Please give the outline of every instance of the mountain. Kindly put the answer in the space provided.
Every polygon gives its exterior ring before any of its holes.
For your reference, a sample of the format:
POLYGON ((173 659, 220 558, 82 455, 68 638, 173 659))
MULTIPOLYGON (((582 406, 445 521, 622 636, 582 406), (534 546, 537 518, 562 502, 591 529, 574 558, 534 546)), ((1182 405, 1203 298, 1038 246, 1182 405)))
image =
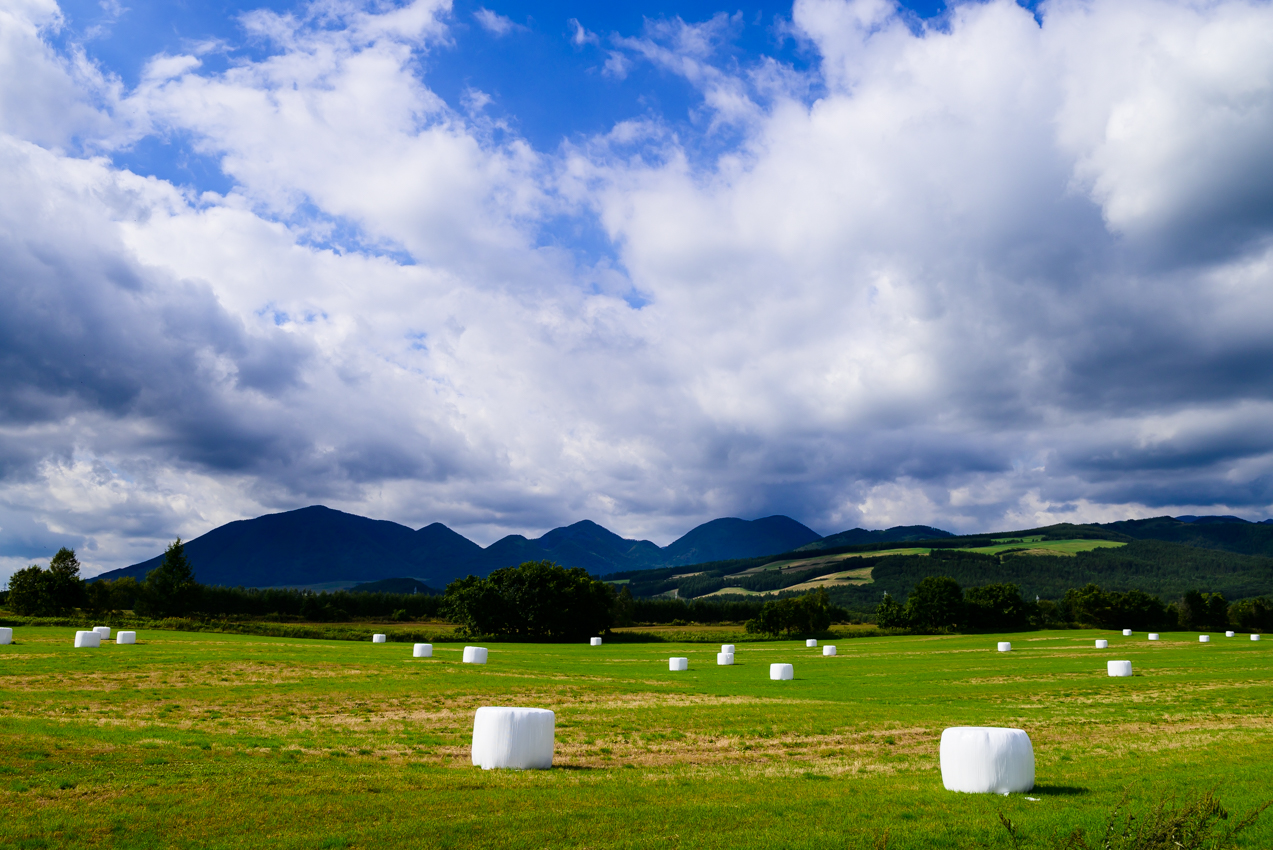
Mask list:
POLYGON ((1249 522, 1228 517, 1199 517, 1187 522, 1180 519, 1166 516, 1143 520, 1131 520, 1102 524, 1095 527, 1119 533, 1133 539, 1158 540, 1183 544, 1199 548, 1223 550, 1239 554, 1273 556, 1273 524, 1249 522))
POLYGON ((956 536, 949 532, 926 526, 897 526, 884 530, 868 530, 857 528, 831 535, 803 546, 801 550, 810 550, 878 543, 910 542, 936 540, 956 536))
MULTIPOLYGON (((548 560, 600 574, 739 557, 755 557, 784 552, 819 539, 817 533, 786 516, 774 516, 752 521, 734 518, 718 519, 699 526, 665 548, 648 541, 626 539, 589 520, 550 531, 536 540, 512 534, 484 548, 437 522, 416 530, 393 522, 373 520, 320 506, 311 507, 229 523, 185 543, 185 552, 200 582, 215 585, 260 587, 283 586, 350 586, 407 577, 439 590, 455 579, 469 574, 480 575, 529 560, 548 560)), ((101 580, 132 576, 140 580, 162 562, 162 554, 147 561, 100 575, 101 580)))
POLYGON ((1232 515, 1218 515, 1204 516, 1186 515, 1173 518, 1179 521, 1194 524, 1216 524, 1229 523, 1250 524, 1249 521, 1232 515))

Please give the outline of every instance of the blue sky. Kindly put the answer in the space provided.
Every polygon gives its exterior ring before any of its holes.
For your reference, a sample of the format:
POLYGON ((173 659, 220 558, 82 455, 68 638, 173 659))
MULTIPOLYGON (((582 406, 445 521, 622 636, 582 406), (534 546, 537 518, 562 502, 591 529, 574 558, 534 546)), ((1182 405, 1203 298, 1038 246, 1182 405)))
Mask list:
POLYGON ((115 3, 14 0, 0 19, 0 576, 72 544, 92 572, 129 564, 228 521, 317 503, 417 527, 439 520, 483 543, 586 519, 663 544, 708 518, 787 514, 822 532, 923 523, 962 532, 1171 514, 1233 514, 1256 520, 1273 514, 1273 164, 1273 6, 1264 1, 1060 0, 1028 8, 1009 1, 904 6, 883 0, 801 0, 783 5, 448 3, 443 0, 319 0, 307 3, 115 3))

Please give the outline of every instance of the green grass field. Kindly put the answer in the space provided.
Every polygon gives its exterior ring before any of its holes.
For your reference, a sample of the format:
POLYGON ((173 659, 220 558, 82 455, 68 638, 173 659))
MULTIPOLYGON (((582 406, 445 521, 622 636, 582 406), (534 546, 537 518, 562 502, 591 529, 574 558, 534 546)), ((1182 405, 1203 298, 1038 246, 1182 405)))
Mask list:
MULTIPOLYGON (((740 644, 735 667, 714 666, 715 646, 699 644, 491 645, 486 667, 460 665, 461 645, 436 645, 434 660, 413 660, 410 646, 143 630, 139 645, 75 651, 70 628, 16 628, 14 645, 0 647, 0 848, 247 848, 671 848, 1012 847, 1000 813, 1018 825, 1020 846, 1046 846, 1078 825, 1096 831, 1125 793, 1142 809, 1166 796, 1214 789, 1231 811, 1242 812, 1273 796, 1273 642, 1166 634, 1160 643, 1096 632, 1037 632, 1007 636, 843 638, 833 659, 796 641, 740 644), (954 794, 942 789, 936 752, 941 729, 951 725, 1015 725, 1030 732, 1037 760, 1036 799, 954 794), (540 772, 481 771, 470 765, 468 747, 474 709, 483 704, 547 707, 557 711, 556 768, 540 772), (1106 677, 1105 660, 1131 658, 1137 673, 1131 680, 1106 677), (769 682, 770 661, 794 662, 796 681, 769 682), (689 673, 669 673, 666 660, 672 654, 691 658, 689 673), (1012 653, 994 652, 996 639, 1012 639, 1012 653), (1110 650, 1092 648, 1097 636, 1110 638, 1110 650)), ((1244 847, 1273 847, 1273 811, 1239 838, 1244 847)))

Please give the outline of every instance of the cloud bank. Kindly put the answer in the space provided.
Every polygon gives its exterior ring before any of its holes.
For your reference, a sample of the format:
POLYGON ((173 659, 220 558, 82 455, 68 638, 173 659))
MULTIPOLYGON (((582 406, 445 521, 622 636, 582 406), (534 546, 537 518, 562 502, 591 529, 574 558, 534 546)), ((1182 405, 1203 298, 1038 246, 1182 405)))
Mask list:
POLYGON ((25 0, 0 11, 0 572, 74 544, 94 571, 128 564, 228 520, 316 503, 418 526, 439 520, 481 541, 583 519, 663 543, 706 518, 786 513, 823 532, 921 522, 960 531, 1174 513, 1270 514, 1273 497, 1273 6, 1260 2, 1175 3, 1132 0, 1044 3, 1037 16, 1009 2, 965 4, 926 24, 884 0, 797 0, 783 29, 814 60, 806 71, 762 55, 740 60, 727 49, 739 19, 660 20, 601 44, 577 22, 562 27, 564 49, 590 48, 614 67, 651 63, 698 93, 688 115, 637 114, 602 133, 536 150, 508 124, 444 100, 429 86, 429 56, 452 48, 450 4, 326 2, 242 17, 242 36, 255 50, 215 64, 203 49, 154 57, 133 87, 56 38, 62 15, 49 0, 25 0), (219 193, 134 173, 118 165, 121 154, 157 139, 215 163, 231 188, 219 193))

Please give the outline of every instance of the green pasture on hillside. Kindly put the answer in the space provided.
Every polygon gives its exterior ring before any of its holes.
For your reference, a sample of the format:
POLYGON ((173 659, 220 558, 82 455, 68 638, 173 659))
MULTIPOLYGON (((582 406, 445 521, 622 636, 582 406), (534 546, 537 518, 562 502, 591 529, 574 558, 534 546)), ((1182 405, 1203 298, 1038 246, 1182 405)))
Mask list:
MULTIPOLYGON (((433 660, 414 660, 411 646, 143 630, 136 645, 73 650, 73 628, 15 628, 15 645, 0 647, 0 847, 29 848, 757 848, 946 848, 1014 846, 999 815, 1017 824, 1019 847, 1044 847, 1079 826, 1096 832, 1126 793, 1133 808, 1146 808, 1164 797, 1214 789, 1231 812, 1243 812, 1273 796, 1273 642, 1169 633, 1162 642, 1089 631, 1035 632, 1016 635, 840 638, 836 658, 794 641, 740 644, 735 667, 716 667, 712 644, 611 643, 604 646, 492 644, 486 666, 460 665, 461 644, 436 645, 433 660), (943 790, 936 757, 940 732, 951 725, 1015 726, 1027 730, 1035 746, 1038 787, 1030 796, 957 795, 943 790), (548 707, 557 712, 556 768, 542 772, 480 771, 468 761, 473 711, 482 704, 548 707), (1137 672, 1130 680, 1106 677, 1107 659, 1131 659, 1137 672), (795 681, 770 682, 768 664, 793 662, 795 681), (689 656, 689 672, 669 673, 667 657, 689 656), (1012 653, 994 651, 999 639, 1012 640, 1012 653), (1093 648, 1096 636, 1110 639, 1108 651, 1093 648)), ((1273 847, 1272 810, 1239 838, 1243 847, 1273 847)))
POLYGON ((1022 550, 1050 554, 1075 554, 1101 548, 1116 548, 1126 546, 1125 542, 1096 539, 1070 539, 1064 540, 1005 543, 984 547, 969 548, 968 551, 986 554, 997 554, 1011 550, 1022 550))

